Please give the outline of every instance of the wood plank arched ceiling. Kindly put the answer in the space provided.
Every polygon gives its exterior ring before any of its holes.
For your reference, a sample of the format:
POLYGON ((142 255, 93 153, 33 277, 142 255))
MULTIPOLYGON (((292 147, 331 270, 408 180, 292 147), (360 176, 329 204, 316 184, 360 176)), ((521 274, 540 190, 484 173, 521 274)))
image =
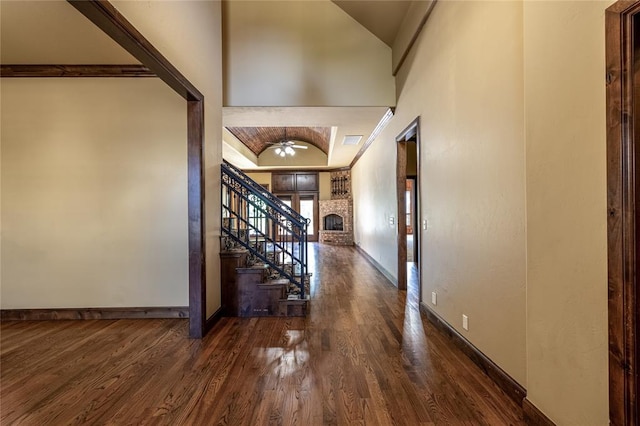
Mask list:
POLYGON ((259 155, 274 142, 278 142, 284 139, 286 130, 286 139, 308 143, 316 147, 328 155, 331 133, 331 127, 227 127, 227 130, 252 151, 254 154, 259 155))

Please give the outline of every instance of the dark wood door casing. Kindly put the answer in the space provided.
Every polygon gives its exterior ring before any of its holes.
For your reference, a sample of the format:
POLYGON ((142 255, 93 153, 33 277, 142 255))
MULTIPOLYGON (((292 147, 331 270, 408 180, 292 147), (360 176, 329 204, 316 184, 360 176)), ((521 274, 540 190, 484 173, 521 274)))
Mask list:
MULTIPOLYGON (((406 201, 405 196, 407 181, 407 143, 416 143, 417 176, 413 176, 415 185, 414 190, 417 194, 414 210, 415 217, 414 224, 420 216, 420 197, 419 193, 420 177, 420 163, 419 159, 420 147, 420 141, 419 116, 414 121, 407 126, 396 138, 397 153, 396 166, 397 215, 397 241, 398 253, 397 257, 398 267, 398 290, 407 290, 407 238, 406 215, 406 201)), ((418 266, 418 276, 419 300, 422 301, 421 288, 421 283, 422 269, 420 266, 420 253, 419 246, 421 239, 421 228, 419 225, 414 227, 414 246, 416 255, 414 260, 418 266)))
POLYGON ((309 241, 317 242, 319 237, 319 204, 318 202, 319 196, 317 192, 301 192, 296 194, 298 204, 298 208, 300 205, 300 201, 306 199, 311 199, 313 203, 313 234, 309 236, 309 241))
POLYGON ((637 401, 640 384, 638 380, 638 309, 637 267, 640 251, 638 247, 640 227, 636 227, 639 211, 636 207, 640 201, 640 186, 636 184, 640 176, 640 127, 640 114, 635 112, 640 106, 635 100, 640 91, 638 71, 640 64, 640 2, 619 1, 607 9, 605 16, 606 42, 607 180, 608 279, 609 372, 609 406, 610 424, 617 426, 636 425, 640 420, 637 401))

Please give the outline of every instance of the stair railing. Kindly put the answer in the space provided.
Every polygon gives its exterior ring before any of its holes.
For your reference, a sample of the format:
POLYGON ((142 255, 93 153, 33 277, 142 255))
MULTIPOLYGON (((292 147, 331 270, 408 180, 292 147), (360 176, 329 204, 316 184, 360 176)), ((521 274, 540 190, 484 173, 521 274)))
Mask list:
POLYGON ((307 249, 308 238, 307 234, 308 220, 280 200, 241 171, 224 160, 221 166, 222 196, 222 234, 250 252, 251 256, 265 263, 279 275, 287 279, 297 287, 301 298, 305 298, 305 282, 308 272, 307 258, 308 254, 307 249))

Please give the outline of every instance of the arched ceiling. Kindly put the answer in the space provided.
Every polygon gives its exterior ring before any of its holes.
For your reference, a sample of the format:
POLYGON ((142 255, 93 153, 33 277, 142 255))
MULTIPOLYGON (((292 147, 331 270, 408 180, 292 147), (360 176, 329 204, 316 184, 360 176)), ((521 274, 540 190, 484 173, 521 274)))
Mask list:
POLYGON ((262 152, 274 143, 285 139, 285 134, 287 140, 306 142, 316 147, 326 154, 329 154, 329 149, 331 134, 331 127, 227 127, 227 130, 252 151, 255 155, 259 156, 262 152))
POLYGON ((264 139, 259 146, 249 147, 247 142, 253 133, 257 133, 257 129, 271 129, 275 133, 270 137, 265 137, 265 141, 279 141, 287 128, 287 138, 298 139, 312 147, 308 152, 315 151, 326 155, 326 160, 312 165, 296 165, 297 160, 302 160, 302 154, 288 159, 291 166, 322 168, 335 168, 348 167, 363 148, 368 138, 389 111, 389 107, 376 107, 223 107, 223 157, 230 162, 230 152, 234 150, 245 159, 237 162, 238 167, 251 170, 264 169, 271 167, 259 165, 258 153, 264 149, 264 139), (306 128, 309 133, 317 136, 318 133, 324 134, 322 146, 308 142, 308 138, 296 133, 306 128), (343 143, 346 136, 361 136, 361 141, 355 145, 343 143), (235 131, 237 136, 230 132, 235 131))

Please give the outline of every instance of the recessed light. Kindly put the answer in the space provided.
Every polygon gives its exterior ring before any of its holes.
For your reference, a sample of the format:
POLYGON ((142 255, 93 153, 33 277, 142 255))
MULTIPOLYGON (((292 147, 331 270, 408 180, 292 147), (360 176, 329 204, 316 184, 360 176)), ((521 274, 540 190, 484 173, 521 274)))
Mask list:
POLYGON ((361 135, 346 135, 343 140, 343 145, 358 145, 363 136, 361 135))

